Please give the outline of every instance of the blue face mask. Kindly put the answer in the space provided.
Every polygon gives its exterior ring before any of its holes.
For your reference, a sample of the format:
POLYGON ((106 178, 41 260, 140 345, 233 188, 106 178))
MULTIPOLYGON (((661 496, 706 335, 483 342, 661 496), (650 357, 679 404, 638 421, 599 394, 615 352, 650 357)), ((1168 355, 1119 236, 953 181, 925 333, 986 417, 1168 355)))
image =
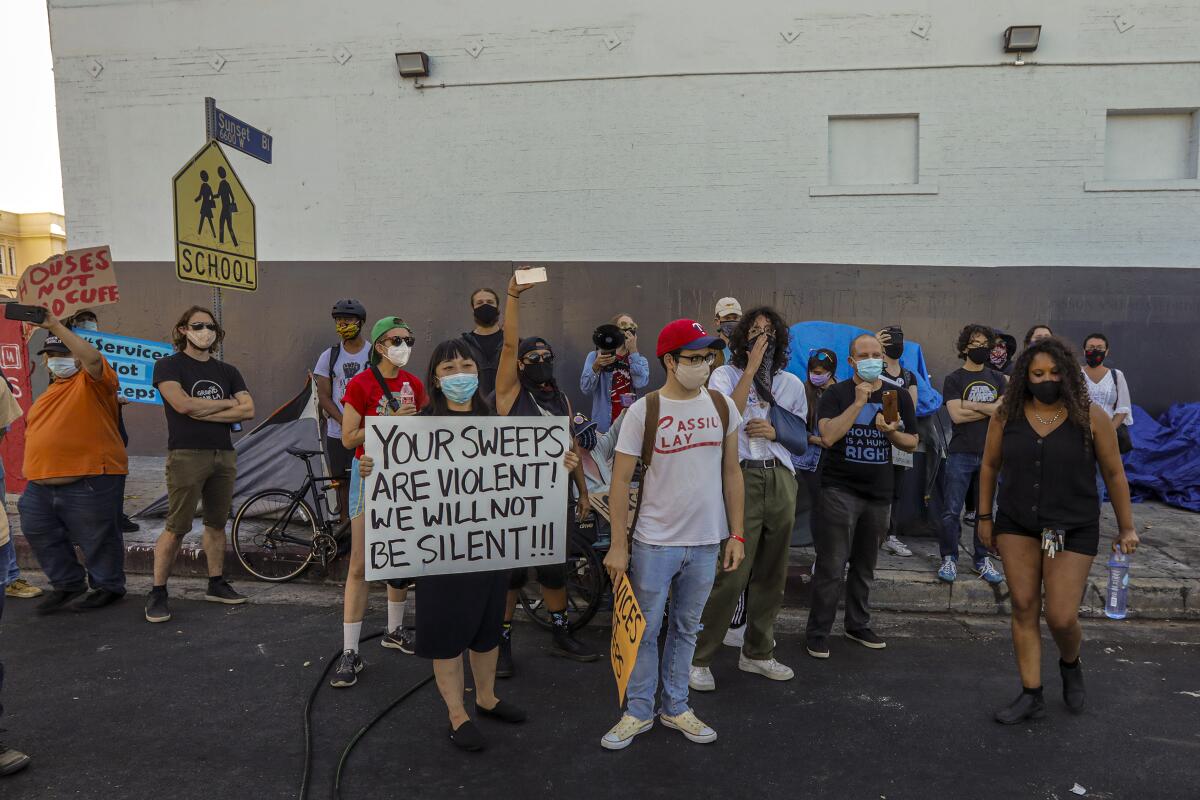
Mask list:
POLYGON ((439 379, 442 391, 449 401, 458 404, 465 404, 473 397, 477 390, 479 382, 478 374, 462 373, 458 373, 444 376, 439 379))
POLYGON ((866 358, 856 361, 856 370, 859 377, 863 380, 869 382, 873 382, 879 379, 884 367, 884 363, 882 359, 874 358, 866 358))

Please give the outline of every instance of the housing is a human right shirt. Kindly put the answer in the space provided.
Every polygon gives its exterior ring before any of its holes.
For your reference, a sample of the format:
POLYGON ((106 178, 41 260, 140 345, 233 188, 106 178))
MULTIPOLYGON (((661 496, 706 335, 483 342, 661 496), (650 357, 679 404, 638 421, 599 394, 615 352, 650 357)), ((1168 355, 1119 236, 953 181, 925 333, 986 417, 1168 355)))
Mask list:
MULTIPOLYGON (((900 418, 907 432, 916 431, 916 415, 909 392, 881 382, 881 386, 871 394, 845 435, 828 448, 822 470, 822 486, 842 488, 874 501, 892 501, 895 471, 892 465, 892 444, 876 425, 876 416, 882 411, 883 391, 896 391, 900 418)), ((840 382, 826 390, 821 398, 817 415, 818 421, 837 418, 855 403, 855 383, 850 380, 840 382)))

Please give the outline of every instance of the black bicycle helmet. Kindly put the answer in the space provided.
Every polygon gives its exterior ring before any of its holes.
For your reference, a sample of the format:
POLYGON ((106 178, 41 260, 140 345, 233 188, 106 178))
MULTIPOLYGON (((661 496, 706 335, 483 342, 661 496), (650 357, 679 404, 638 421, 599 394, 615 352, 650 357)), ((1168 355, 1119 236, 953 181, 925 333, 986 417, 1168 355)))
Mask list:
POLYGON ((358 301, 354 299, 344 299, 338 301, 333 305, 331 315, 335 317, 338 316, 353 316, 365 321, 366 317, 366 311, 364 306, 358 301))

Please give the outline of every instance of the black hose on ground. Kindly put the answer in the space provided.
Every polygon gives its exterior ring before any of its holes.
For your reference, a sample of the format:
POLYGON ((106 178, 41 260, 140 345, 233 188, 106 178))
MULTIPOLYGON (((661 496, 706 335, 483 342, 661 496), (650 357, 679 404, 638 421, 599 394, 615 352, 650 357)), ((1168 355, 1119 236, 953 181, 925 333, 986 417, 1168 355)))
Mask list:
POLYGON ((340 786, 344 768, 353 749, 372 727, 409 697, 434 680, 434 675, 430 674, 415 684, 398 697, 366 725, 361 728, 349 742, 343 751, 336 770, 334 780, 334 796, 336 800, 341 800, 340 786))

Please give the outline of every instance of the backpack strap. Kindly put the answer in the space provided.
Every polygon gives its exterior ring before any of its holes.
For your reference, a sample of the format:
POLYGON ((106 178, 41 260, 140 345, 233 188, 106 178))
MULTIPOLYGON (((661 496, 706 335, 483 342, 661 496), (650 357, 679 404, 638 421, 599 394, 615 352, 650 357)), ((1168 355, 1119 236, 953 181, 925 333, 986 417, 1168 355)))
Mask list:
POLYGON ((646 411, 641 456, 642 473, 637 498, 635 502, 633 516, 627 534, 631 542, 640 514, 640 510, 645 493, 649 466, 652 459, 660 414, 660 394, 656 391, 645 395, 646 411))
POLYGON ((720 418, 722 426, 721 455, 722 499, 724 499, 724 461, 728 444, 730 419, 728 404, 721 393, 708 387, 707 390, 720 418))
POLYGON ((1112 408, 1114 416, 1119 403, 1119 387, 1120 371, 1110 367, 1110 371, 1113 375, 1114 397, 1112 408))
POLYGON ((327 370, 329 373, 331 381, 333 380, 334 372, 334 367, 340 356, 342 345, 340 342, 329 349, 329 356, 327 364, 327 370))
POLYGON ((400 408, 400 402, 396 399, 391 391, 377 366, 372 364, 370 369, 382 391, 383 395, 387 398, 387 404, 389 409, 393 412, 397 412, 400 408))

